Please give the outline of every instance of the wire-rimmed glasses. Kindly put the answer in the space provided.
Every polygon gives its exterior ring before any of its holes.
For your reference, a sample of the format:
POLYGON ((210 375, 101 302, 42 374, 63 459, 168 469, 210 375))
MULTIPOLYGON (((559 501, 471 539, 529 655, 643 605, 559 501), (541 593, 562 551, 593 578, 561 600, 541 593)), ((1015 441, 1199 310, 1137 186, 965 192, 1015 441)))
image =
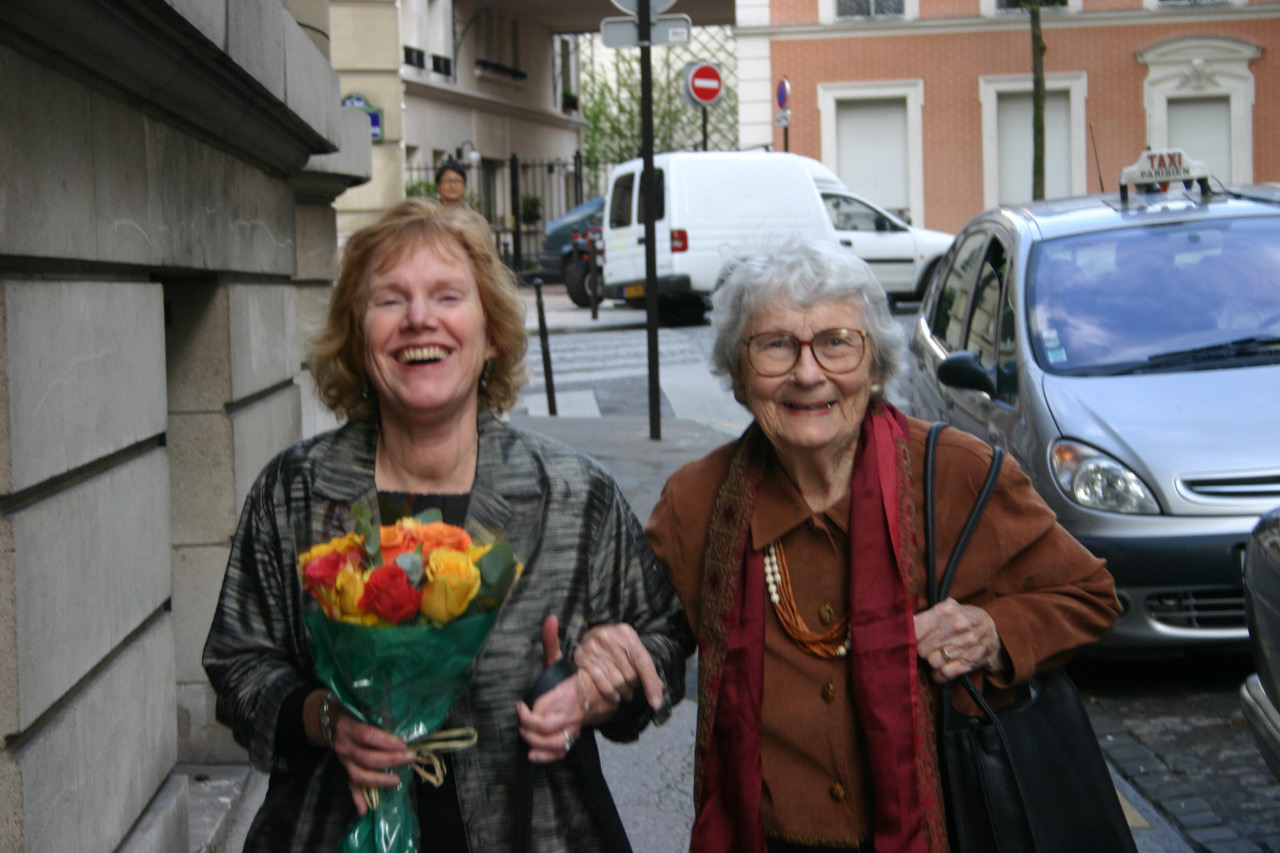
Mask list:
POLYGON ((830 374, 842 374, 852 372, 860 366, 866 351, 865 330, 836 328, 819 332, 808 340, 801 340, 788 332, 764 332, 744 339, 749 364, 762 377, 772 378, 788 374, 798 362, 802 348, 808 345, 819 366, 830 374))

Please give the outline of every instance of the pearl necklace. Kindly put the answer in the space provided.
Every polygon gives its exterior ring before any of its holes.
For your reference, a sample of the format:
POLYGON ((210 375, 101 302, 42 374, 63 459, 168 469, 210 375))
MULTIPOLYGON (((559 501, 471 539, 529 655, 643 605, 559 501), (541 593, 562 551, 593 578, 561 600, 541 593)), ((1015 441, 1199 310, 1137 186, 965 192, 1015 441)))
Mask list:
POLYGON ((851 629, 846 615, 822 635, 812 633, 796 609, 784 554, 780 542, 775 540, 764 548, 764 575, 768 594, 780 623, 785 631, 800 648, 808 653, 821 658, 847 657, 851 646, 851 629), (843 635, 843 641, 837 645, 836 640, 843 635))

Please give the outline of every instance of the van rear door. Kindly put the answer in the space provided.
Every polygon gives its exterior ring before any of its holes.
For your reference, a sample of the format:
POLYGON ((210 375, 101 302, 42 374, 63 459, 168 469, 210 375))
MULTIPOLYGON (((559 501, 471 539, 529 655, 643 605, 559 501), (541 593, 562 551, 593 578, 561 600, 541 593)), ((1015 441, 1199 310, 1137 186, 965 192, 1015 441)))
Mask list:
MULTIPOLYGON (((614 170, 604 225, 605 257, 604 274, 605 285, 628 284, 626 299, 643 297, 643 284, 645 277, 645 212, 640 180, 642 165, 637 162, 625 164, 614 170)), ((657 249, 656 275, 661 276, 670 272, 670 239, 665 216, 665 176, 662 167, 655 167, 655 238, 657 249)))

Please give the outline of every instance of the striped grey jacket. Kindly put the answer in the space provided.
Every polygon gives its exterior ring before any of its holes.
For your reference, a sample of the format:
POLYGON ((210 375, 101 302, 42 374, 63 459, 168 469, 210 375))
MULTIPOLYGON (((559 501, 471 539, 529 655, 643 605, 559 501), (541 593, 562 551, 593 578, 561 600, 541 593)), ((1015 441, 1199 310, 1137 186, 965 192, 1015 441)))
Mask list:
MULTIPOLYGON (((469 691, 454 704, 445 726, 474 726, 480 735, 477 747, 453 754, 457 791, 472 853, 510 851, 512 786, 520 740, 515 705, 543 668, 540 627, 547 614, 559 615, 565 655, 571 657, 578 637, 592 624, 625 621, 636 628, 666 684, 666 703, 660 711, 613 723, 600 731, 612 740, 633 740, 650 721, 663 722, 684 693, 684 661, 695 645, 677 596, 651 552, 642 529, 614 481, 596 463, 556 441, 512 428, 485 412, 479 417, 479 460, 467 518, 467 529, 503 531, 526 568, 478 657, 469 691)), ((289 448, 265 467, 248 496, 234 539, 219 602, 204 650, 203 664, 217 695, 217 717, 248 750, 252 765, 271 774, 269 790, 246 843, 246 853, 313 853, 337 850, 354 813, 344 768, 327 749, 284 754, 276 748, 275 733, 281 703, 297 687, 315 682, 313 656, 302 613, 315 604, 302 592, 295 569, 297 553, 351 529, 350 508, 357 501, 377 512, 374 472, 376 425, 355 422, 289 448)), ((603 849, 571 769, 560 763, 534 769, 532 848, 540 853, 603 849)))

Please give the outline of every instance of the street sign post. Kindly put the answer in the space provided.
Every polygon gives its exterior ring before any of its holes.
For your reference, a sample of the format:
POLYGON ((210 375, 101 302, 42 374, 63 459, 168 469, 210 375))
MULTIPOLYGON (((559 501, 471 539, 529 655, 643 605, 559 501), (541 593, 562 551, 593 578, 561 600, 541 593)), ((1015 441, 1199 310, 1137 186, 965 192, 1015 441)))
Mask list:
POLYGON ((718 104, 722 98, 724 89, 722 76, 718 66, 709 62, 693 62, 684 66, 685 98, 694 106, 709 107, 718 104))
MULTIPOLYGON (((691 38, 691 19, 686 15, 658 15, 651 22, 649 44, 653 46, 679 45, 688 44, 691 38)), ((639 19, 634 17, 605 17, 601 23, 601 35, 604 46, 611 48, 640 46, 639 19)))
MULTIPOLYGON (((632 16, 639 16, 640 0, 611 0, 616 7, 632 16)), ((677 0, 651 0, 648 4, 651 16, 657 16, 671 7, 677 0)))
POLYGON ((776 100, 778 107, 778 111, 775 115, 775 125, 783 129, 783 152, 789 151, 789 127, 791 119, 791 111, 788 106, 791 90, 789 80, 784 74, 779 81, 776 92, 776 100))

